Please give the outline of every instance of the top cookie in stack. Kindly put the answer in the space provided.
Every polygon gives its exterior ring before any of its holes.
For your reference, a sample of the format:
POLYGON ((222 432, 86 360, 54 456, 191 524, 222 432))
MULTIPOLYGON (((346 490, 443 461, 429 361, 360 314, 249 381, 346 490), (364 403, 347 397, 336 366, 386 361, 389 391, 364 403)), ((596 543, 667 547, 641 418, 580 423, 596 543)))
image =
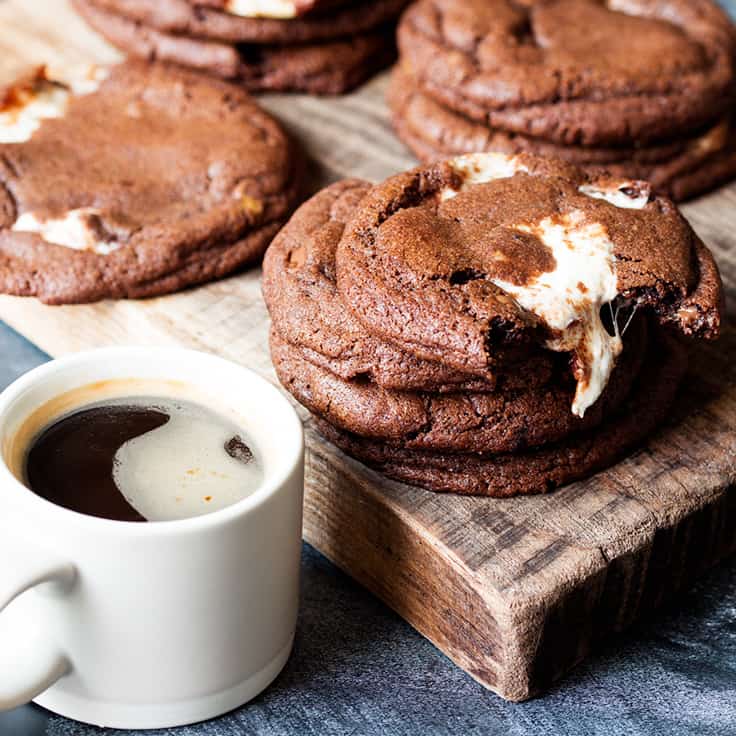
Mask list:
POLYGON ((198 69, 223 78, 237 81, 251 91, 301 91, 316 94, 340 94, 356 86, 390 63, 395 55, 394 32, 395 22, 408 0, 73 0, 74 6, 89 24, 115 45, 131 55, 171 62, 198 69))
POLYGON ((736 173, 736 140, 732 126, 736 33, 727 15, 710 0, 468 0, 420 0, 407 11, 399 27, 400 64, 394 74, 389 99, 398 134, 423 161, 454 154, 479 151, 526 152, 566 159, 590 170, 602 168, 617 176, 650 180, 658 191, 680 200, 702 193, 736 173))

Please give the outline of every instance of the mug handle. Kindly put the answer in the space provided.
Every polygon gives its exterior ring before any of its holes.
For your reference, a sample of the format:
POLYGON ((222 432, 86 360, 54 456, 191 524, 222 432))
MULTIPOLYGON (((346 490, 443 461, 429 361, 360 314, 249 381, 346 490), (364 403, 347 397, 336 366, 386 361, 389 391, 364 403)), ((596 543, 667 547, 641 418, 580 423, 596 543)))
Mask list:
MULTIPOLYGON (((47 689, 70 670, 70 662, 64 653, 41 632, 37 641, 19 641, 7 632, 3 637, 2 626, 2 616, 0 616, 0 658, 3 662, 0 672, 0 711, 9 710, 29 702, 47 689)), ((0 614, 16 598, 32 588, 44 584, 55 586, 58 592, 64 592, 72 585, 76 576, 75 568, 71 563, 60 560, 48 552, 32 546, 13 535, 12 542, 4 529, 0 541, 0 614)))

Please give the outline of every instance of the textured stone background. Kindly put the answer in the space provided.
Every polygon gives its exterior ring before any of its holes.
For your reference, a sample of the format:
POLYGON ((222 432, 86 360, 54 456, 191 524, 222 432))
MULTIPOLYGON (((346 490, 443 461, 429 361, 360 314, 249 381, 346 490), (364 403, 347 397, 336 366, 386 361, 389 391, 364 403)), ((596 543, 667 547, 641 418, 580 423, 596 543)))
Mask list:
MULTIPOLYGON (((302 572, 302 603, 295 650, 284 671, 271 688, 242 710, 208 723, 170 731, 148 732, 154 736, 169 733, 179 736, 307 736, 451 734, 497 736, 736 736, 736 559, 723 564, 653 617, 606 645, 545 696, 523 704, 509 704, 479 686, 385 606, 335 568, 311 547, 304 545, 302 572)), ((0 736, 116 736, 125 732, 92 728, 51 715, 32 705, 0 716, 0 736)), ((48 358, 0 322, 0 389, 27 370, 48 358)), ((723 1, 736 15, 736 0, 723 1)))

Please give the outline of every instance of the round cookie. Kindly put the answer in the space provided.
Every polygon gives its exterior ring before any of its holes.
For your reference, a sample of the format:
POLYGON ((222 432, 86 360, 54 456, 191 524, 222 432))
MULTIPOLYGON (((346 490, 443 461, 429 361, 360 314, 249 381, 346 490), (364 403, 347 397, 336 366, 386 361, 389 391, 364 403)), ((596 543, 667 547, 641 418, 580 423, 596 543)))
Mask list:
POLYGON ((337 294, 335 279, 335 253, 346 226, 372 185, 360 180, 342 180, 322 190, 299 208, 268 248, 263 265, 263 294, 273 322, 273 328, 283 340, 290 344, 292 352, 344 379, 370 380, 387 389, 442 392, 464 390, 491 391, 496 389, 498 380, 511 389, 547 383, 555 367, 555 358, 545 351, 500 354, 493 364, 473 373, 467 369, 453 369, 437 361, 423 360, 372 334, 355 318, 337 294))
POLYGON ((239 87, 171 67, 128 61, 63 83, 48 79, 43 69, 0 95, 0 197, 0 293, 35 296, 52 304, 87 302, 107 298, 156 296, 223 276, 259 259, 295 203, 301 165, 281 127, 239 87))
POLYGON ((495 151, 510 154, 525 152, 537 155, 564 159, 595 173, 605 169, 611 176, 648 180, 656 191, 679 201, 701 194, 736 176, 736 133, 730 119, 724 119, 704 132, 680 141, 634 148, 566 146, 489 128, 450 110, 421 92, 406 72, 398 66, 393 72, 387 97, 392 113, 392 121, 397 134, 419 159, 428 162, 464 153, 495 151))
POLYGON ((114 45, 131 55, 152 61, 168 62, 195 69, 232 81, 236 81, 250 91, 300 91, 316 94, 332 95, 346 92, 370 78, 375 72, 391 63, 396 54, 392 28, 385 26, 348 38, 306 44, 280 45, 245 44, 237 45, 167 34, 97 7, 91 0, 73 0, 73 6, 88 24, 114 45))
MULTIPOLYGON (((495 392, 474 393, 465 391, 441 394, 389 390, 363 379, 346 381, 302 358, 273 331, 271 337, 271 357, 281 384, 304 406, 339 429, 362 437, 380 439, 387 445, 408 449, 471 453, 486 455, 516 451, 534 446, 556 442, 575 432, 590 431, 616 410, 626 398, 639 371, 646 348, 646 323, 644 319, 633 320, 626 342, 626 347, 600 398, 580 419, 569 410, 576 390, 568 366, 561 365, 547 384, 510 390, 501 387, 495 392)), ((523 375, 528 375, 533 371, 520 366, 523 375)))
POLYGON ((599 315, 605 305, 644 307, 659 320, 688 335, 711 337, 718 333, 722 310, 720 278, 712 257, 670 200, 652 196, 647 183, 593 178, 571 165, 527 155, 475 154, 402 173, 373 188, 364 199, 339 244, 336 258, 338 291, 367 329, 426 359, 442 360, 448 365, 479 370, 493 361, 495 351, 509 344, 540 343, 553 350, 573 353, 578 389, 574 411, 581 414, 599 395, 621 346, 617 335, 609 335, 599 315))
POLYGON ((167 34, 234 43, 279 44, 291 44, 333 40, 337 38, 367 32, 396 19, 409 0, 365 0, 330 9, 329 12, 312 13, 287 19, 261 16, 245 17, 225 12, 220 8, 186 0, 92 0, 92 5, 167 34))
MULTIPOLYGON (((422 91, 414 79, 400 63, 392 71, 387 92, 387 99, 395 126, 408 133, 412 143, 420 138, 430 147, 426 150, 446 153, 444 158, 465 153, 483 152, 492 150, 509 154, 528 153, 549 158, 562 158, 574 164, 596 164, 603 165, 620 162, 624 157, 642 163, 656 163, 668 160, 682 153, 687 147, 687 141, 673 141, 645 146, 603 146, 591 147, 565 145, 516 133, 490 128, 449 109, 422 91)), ((443 157, 434 155, 433 160, 443 157)))
POLYGON ((558 443, 518 453, 502 454, 486 458, 464 454, 433 453, 398 448, 342 431, 315 416, 314 423, 319 432, 342 450, 393 479, 439 492, 500 497, 548 492, 557 487, 585 477, 614 463, 628 451, 640 443, 665 419, 686 368, 686 356, 683 350, 672 338, 661 333, 654 337, 645 363, 631 394, 620 410, 595 429, 572 436, 558 443))
POLYGON ((570 145, 636 144, 682 136, 726 114, 733 98, 736 37, 728 16, 711 0, 557 0, 518 3, 512 0, 419 0, 403 16, 399 29, 399 47, 404 61, 422 89, 449 107, 491 127, 570 145))

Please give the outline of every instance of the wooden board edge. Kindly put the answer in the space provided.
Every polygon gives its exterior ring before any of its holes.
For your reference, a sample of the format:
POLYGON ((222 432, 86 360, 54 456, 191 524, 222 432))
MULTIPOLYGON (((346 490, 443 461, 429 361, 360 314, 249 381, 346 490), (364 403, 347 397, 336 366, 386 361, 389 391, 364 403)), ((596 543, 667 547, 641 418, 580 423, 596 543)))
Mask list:
POLYGON ((508 701, 523 701, 541 694, 595 650, 601 643, 652 612, 714 564, 736 550, 736 486, 714 495, 697 511, 655 531, 610 559, 600 549, 590 548, 588 565, 582 565, 580 578, 562 587, 559 595, 551 600, 542 596, 514 599, 514 591, 492 591, 481 575, 466 568, 451 552, 421 536, 409 521, 391 513, 387 501, 379 495, 356 492, 359 482, 348 467, 330 468, 318 447, 311 447, 308 460, 310 478, 305 499, 304 538, 331 561, 382 600, 479 683, 508 701), (393 575, 384 574, 389 565, 393 575))

